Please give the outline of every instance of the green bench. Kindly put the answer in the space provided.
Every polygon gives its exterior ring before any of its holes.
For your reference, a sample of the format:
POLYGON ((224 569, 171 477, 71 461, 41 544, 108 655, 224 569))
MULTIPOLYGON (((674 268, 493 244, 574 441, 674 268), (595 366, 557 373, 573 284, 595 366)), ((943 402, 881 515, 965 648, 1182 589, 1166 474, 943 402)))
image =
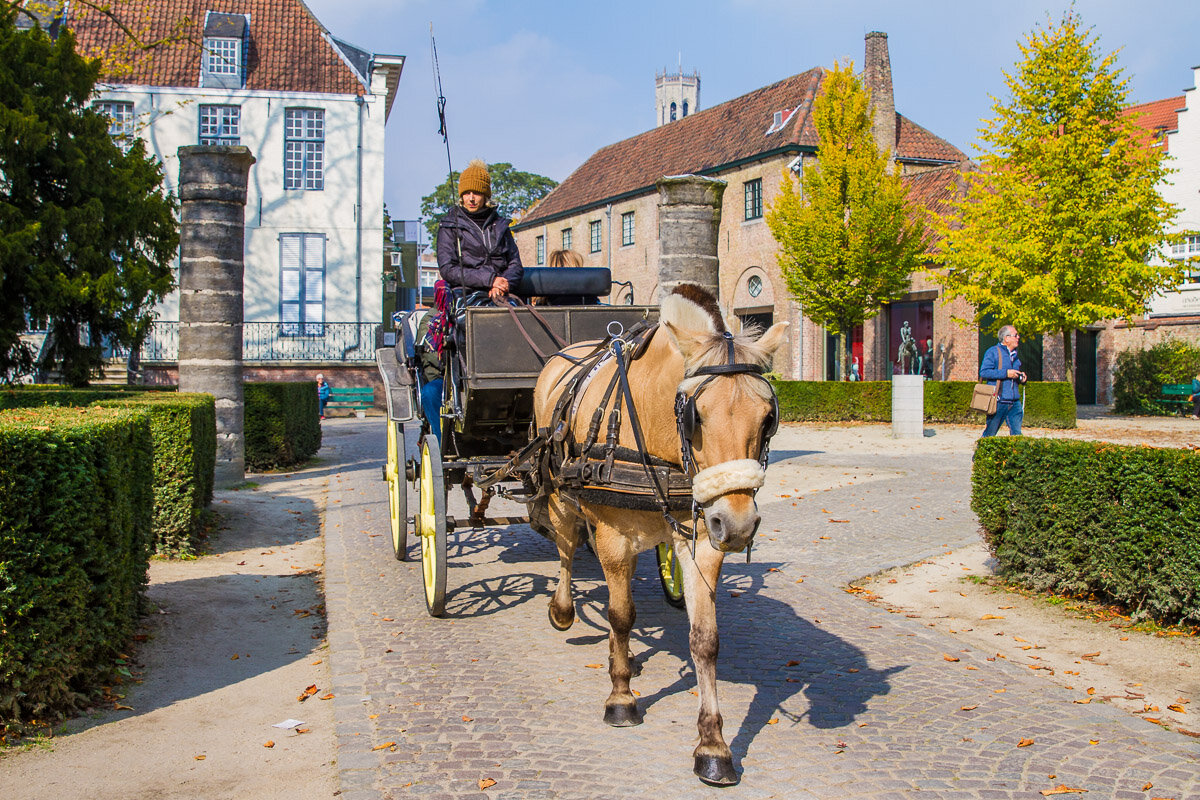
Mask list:
POLYGON ((353 411, 374 409, 374 389, 370 387, 330 387, 330 396, 325 405, 327 414, 331 409, 344 409, 353 411))
POLYGON ((1170 410, 1178 410, 1182 413, 1186 412, 1192 404, 1188 399, 1191 394, 1191 383, 1186 384, 1164 384, 1161 389, 1162 397, 1157 401, 1170 410))

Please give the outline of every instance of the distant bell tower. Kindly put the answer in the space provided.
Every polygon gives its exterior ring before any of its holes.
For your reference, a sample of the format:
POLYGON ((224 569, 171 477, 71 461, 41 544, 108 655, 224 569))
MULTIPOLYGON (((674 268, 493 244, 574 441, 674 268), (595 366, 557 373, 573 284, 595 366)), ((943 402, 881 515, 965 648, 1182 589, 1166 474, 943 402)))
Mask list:
POLYGON ((669 73, 665 70, 656 74, 656 127, 681 119, 699 110, 700 77, 698 71, 684 75, 680 66, 675 73, 669 73))

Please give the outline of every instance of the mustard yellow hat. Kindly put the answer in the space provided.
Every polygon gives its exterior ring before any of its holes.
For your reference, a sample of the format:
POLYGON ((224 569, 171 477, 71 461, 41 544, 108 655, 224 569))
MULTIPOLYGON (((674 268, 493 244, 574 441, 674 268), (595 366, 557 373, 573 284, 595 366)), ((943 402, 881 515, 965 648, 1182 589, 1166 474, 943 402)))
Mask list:
POLYGON ((461 173, 458 185, 458 193, 459 197, 469 191, 477 192, 488 198, 491 197, 490 175, 484 162, 478 159, 471 161, 467 168, 461 173))

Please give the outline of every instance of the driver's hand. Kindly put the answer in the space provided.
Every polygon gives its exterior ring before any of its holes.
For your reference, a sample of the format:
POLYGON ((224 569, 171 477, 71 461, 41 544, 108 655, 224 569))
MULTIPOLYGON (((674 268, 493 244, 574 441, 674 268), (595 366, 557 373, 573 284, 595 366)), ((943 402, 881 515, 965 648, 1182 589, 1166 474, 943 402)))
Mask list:
POLYGON ((498 276, 493 281, 489 293, 489 297, 494 301, 499 300, 506 296, 509 291, 509 284, 506 278, 498 276))

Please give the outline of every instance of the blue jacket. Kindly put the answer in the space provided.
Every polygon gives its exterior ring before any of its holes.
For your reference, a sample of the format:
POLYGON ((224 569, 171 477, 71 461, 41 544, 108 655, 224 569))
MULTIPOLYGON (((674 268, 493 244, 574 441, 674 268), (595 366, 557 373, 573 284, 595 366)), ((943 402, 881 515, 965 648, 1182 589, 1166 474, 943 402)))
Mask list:
POLYGON ((1009 369, 1021 370, 1021 361, 1015 352, 1010 354, 1007 348, 1002 345, 997 345, 988 349, 985 354, 979 370, 979 377, 994 386, 998 380, 1000 384, 999 400, 1003 402, 1011 402, 1020 400, 1020 380, 1007 378, 1007 373, 1009 369))
POLYGON ((318 385, 318 396, 320 400, 328 400, 331 395, 331 389, 328 383, 325 382, 318 385))

